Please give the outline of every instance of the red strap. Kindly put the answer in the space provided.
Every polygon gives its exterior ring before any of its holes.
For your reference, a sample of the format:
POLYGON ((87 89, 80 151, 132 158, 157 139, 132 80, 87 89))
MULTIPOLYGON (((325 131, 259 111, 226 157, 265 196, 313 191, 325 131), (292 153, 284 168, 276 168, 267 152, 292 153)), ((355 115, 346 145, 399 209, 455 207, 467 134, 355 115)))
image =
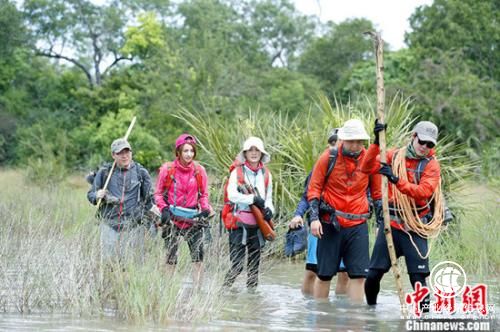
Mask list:
POLYGON ((237 167, 237 184, 240 185, 244 185, 245 183, 244 175, 243 170, 243 165, 237 167))

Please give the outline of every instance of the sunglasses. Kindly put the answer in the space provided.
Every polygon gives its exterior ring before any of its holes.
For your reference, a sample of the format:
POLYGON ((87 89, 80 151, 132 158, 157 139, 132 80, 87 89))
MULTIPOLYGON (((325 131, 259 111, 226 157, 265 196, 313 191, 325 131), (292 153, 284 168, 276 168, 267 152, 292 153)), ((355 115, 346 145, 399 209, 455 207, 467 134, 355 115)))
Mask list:
POLYGON ((436 145, 433 142, 429 141, 423 141, 418 138, 418 135, 417 137, 418 143, 423 146, 424 145, 425 145, 430 149, 431 149, 436 145))

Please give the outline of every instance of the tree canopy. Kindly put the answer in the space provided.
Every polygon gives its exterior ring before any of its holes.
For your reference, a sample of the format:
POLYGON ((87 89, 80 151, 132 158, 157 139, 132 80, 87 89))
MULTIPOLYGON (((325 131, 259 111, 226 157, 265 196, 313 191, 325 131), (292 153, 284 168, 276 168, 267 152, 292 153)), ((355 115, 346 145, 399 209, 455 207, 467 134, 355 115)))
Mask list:
MULTIPOLYGON (((98 4, 89 0, 28 0, 21 2, 0 0, 0 159, 0 163, 25 165, 43 158, 65 168, 89 168, 109 157, 108 144, 125 128, 133 113, 140 118, 133 141, 142 151, 135 156, 144 166, 155 168, 164 160, 172 157, 172 144, 176 136, 189 128, 178 116, 180 111, 191 110, 204 113, 213 121, 234 117, 243 117, 251 110, 296 121, 304 116, 314 116, 314 105, 318 103, 318 95, 326 94, 332 102, 348 103, 352 100, 375 101, 375 71, 372 41, 362 33, 374 29, 373 23, 363 18, 354 18, 338 23, 321 23, 318 18, 300 14, 290 0, 188 0, 171 2, 154 0, 113 0, 98 4)), ((385 50, 385 81, 388 99, 398 94, 410 98, 415 113, 436 122, 443 133, 454 136, 471 147, 471 153, 478 155, 485 153, 485 143, 498 147, 497 130, 499 123, 498 71, 499 53, 498 2, 491 0, 481 1, 435 0, 432 5, 419 7, 410 19, 412 31, 405 34, 408 48, 396 51, 385 50)))

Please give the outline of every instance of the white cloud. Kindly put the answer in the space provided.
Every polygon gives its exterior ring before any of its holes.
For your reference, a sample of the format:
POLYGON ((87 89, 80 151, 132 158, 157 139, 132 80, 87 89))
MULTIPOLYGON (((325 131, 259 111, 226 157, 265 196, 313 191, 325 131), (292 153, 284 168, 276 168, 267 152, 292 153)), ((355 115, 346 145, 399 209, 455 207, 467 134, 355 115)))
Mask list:
POLYGON ((390 44, 392 50, 396 50, 405 47, 404 42, 404 32, 410 30, 408 19, 418 6, 428 5, 432 4, 432 0, 349 0, 345 1, 335 0, 293 0, 297 9, 305 14, 318 16, 322 22, 326 22, 330 20, 337 23, 349 18, 366 18, 373 22, 377 30, 381 31, 383 39, 390 44))

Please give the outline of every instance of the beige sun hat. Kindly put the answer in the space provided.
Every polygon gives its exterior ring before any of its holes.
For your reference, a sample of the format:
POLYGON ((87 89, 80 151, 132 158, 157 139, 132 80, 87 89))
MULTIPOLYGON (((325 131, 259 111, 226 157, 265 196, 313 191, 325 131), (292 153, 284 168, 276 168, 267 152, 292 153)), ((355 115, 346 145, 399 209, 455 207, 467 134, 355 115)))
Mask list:
POLYGON ((250 137, 245 141, 243 145, 243 149, 239 152, 236 158, 242 163, 244 163, 246 159, 245 158, 245 152, 251 149, 252 146, 255 146, 262 154, 261 161, 264 163, 268 163, 270 160, 270 155, 264 148, 264 144, 262 140, 260 138, 251 136, 253 137, 250 137))
POLYGON ((338 138, 345 141, 352 140, 368 140, 371 138, 366 131, 363 122, 357 119, 352 119, 345 122, 343 126, 339 129, 338 134, 338 138))

